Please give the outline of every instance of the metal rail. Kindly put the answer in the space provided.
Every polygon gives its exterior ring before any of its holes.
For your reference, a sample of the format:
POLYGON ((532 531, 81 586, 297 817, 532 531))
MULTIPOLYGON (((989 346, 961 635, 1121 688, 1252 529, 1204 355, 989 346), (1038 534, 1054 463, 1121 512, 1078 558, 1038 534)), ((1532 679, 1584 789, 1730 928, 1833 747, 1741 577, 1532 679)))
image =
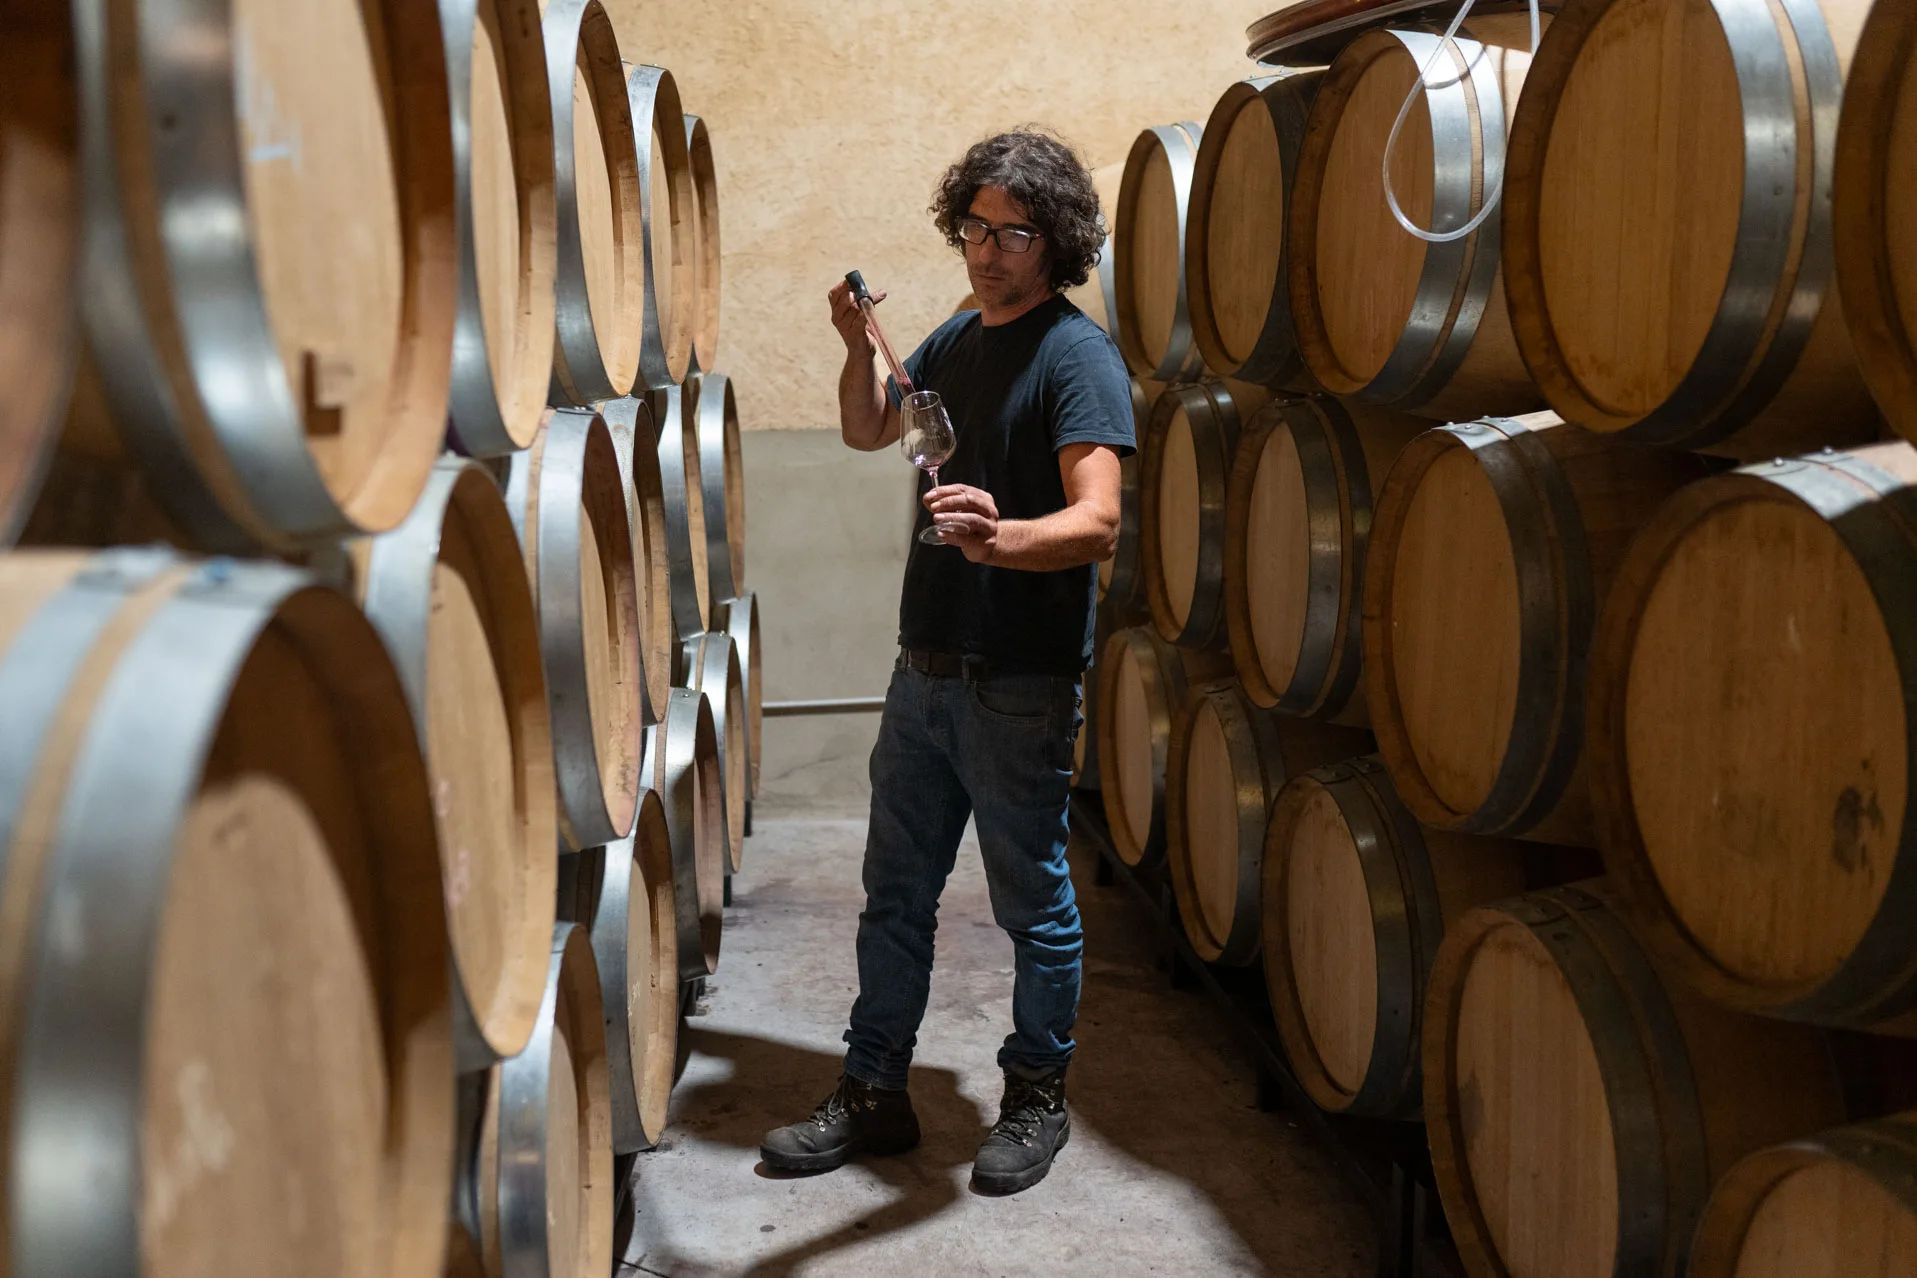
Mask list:
POLYGON ((762 712, 764 717, 861 713, 876 713, 883 709, 886 699, 881 696, 807 700, 771 701, 763 703, 762 712))

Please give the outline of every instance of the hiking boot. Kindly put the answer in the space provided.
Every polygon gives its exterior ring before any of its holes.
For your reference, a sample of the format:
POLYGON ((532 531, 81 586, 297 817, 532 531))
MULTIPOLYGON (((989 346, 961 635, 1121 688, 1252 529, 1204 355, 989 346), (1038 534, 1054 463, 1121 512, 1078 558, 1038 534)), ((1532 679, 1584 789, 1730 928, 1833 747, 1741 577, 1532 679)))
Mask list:
POLYGON ((977 1152, 972 1177, 973 1187, 985 1192, 1009 1194, 1029 1188, 1047 1176, 1056 1153, 1068 1142, 1071 1125, 1065 1102, 1065 1070, 1060 1069, 1034 1081, 1007 1072, 998 1121, 977 1152))
POLYGON ((885 1090, 843 1074, 833 1093, 820 1103, 808 1119, 768 1132, 759 1149, 767 1167, 782 1171, 824 1171, 838 1168, 856 1154, 891 1155, 907 1152, 920 1142, 920 1127, 906 1090, 885 1090))

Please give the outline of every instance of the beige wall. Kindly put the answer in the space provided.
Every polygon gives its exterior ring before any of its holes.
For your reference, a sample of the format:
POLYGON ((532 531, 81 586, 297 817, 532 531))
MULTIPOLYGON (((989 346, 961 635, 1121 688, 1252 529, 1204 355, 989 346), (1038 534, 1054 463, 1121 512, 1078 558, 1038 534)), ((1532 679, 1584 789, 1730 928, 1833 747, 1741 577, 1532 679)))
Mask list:
POLYGON ((891 292, 880 317, 904 354, 968 292, 962 265, 935 233, 925 212, 937 176, 976 138, 1023 122, 1044 122, 1073 142, 1094 168, 1121 162, 1141 127, 1181 119, 1203 120, 1224 86, 1254 70, 1244 57, 1244 28, 1278 0, 992 0, 974 4, 922 0, 608 0, 626 59, 672 69, 688 111, 704 116, 712 132, 722 203, 724 272, 720 367, 734 377, 747 430, 836 426, 834 386, 844 349, 825 318, 824 292, 850 268, 862 269, 873 288, 891 292))

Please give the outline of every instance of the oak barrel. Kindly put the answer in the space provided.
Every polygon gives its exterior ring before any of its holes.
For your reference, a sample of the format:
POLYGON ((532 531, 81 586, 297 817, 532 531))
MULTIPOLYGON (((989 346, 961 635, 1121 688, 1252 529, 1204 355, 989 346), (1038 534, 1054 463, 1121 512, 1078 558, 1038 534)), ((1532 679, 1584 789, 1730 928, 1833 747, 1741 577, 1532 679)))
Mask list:
POLYGON ((1204 371, 1202 361, 1192 339, 1187 297, 1188 206, 1193 171, 1202 129, 1190 122, 1150 127, 1140 132, 1127 156, 1115 210, 1111 212, 1113 273, 1110 298, 1118 329, 1111 333, 1131 370, 1138 376, 1166 382, 1189 380, 1204 371))
POLYGON ((1714 1181, 1747 1152, 1844 1120, 1846 1097, 1831 1046, 1821 1031, 1727 1011, 1661 978, 1595 882, 1522 896, 1471 911, 1449 928, 1431 975, 1423 1038, 1425 1116, 1438 1188, 1454 1238, 1470 1272, 1593 1278, 1626 1273, 1683 1275, 1695 1220, 1714 1181))
POLYGON ((1696 1278, 1884 1278, 1909 1272, 1917 1252, 1917 1111, 1824 1132, 1749 1155, 1734 1166, 1714 1188, 1697 1227, 1689 1273, 1696 1278))
POLYGON ((697 979, 715 972, 720 952, 724 886, 728 863, 726 795, 712 708, 705 693, 674 687, 659 723, 646 730, 644 784, 658 793, 666 812, 675 887, 677 969, 682 982, 697 979))
POLYGON ((1186 934, 1200 959, 1240 966, 1256 962, 1260 938, 1261 871, 1268 817, 1279 790, 1295 775, 1372 749, 1368 732, 1307 721, 1284 719, 1252 706, 1234 680, 1222 679, 1192 687, 1172 723, 1164 785, 1166 846, 1170 877, 1186 934))
POLYGON ((750 796, 749 709, 738 650, 725 630, 712 630, 687 641, 686 663, 688 688, 706 694, 714 724, 716 750, 720 760, 724 794, 725 828, 728 873, 741 869, 745 839, 745 805, 750 796))
POLYGON ((1419 1049, 1425 992, 1445 927, 1469 908, 1523 892, 1527 884, 1522 847, 1509 841, 1451 834, 1421 827, 1403 805, 1381 763, 1368 756, 1328 765, 1290 780, 1276 798, 1266 838, 1262 875, 1262 958, 1276 1024, 1292 1069, 1315 1103, 1328 1111, 1397 1118, 1417 1117, 1422 1104, 1419 1049))
POLYGON ((49 459, 73 374, 80 222, 79 147, 72 16, 67 5, 27 0, 0 0, 0 29, 8 33, 0 48, 0 197, 0 385, 8 389, 0 401, 0 546, 12 545, 25 522, 49 459))
POLYGON ((1192 337, 1205 365, 1220 376, 1301 390, 1316 389, 1299 353, 1292 318, 1288 267, 1285 258, 1287 211, 1310 104, 1324 72, 1314 68, 1243 80, 1227 88, 1205 123, 1192 178, 1187 246, 1187 286, 1192 337))
POLYGON ((1140 557, 1141 483, 1146 437, 1153 405, 1164 388, 1158 383, 1132 378, 1130 383, 1135 445, 1133 453, 1121 460, 1121 516, 1115 553, 1098 564, 1098 591, 1101 602, 1126 619, 1145 614, 1144 574, 1140 557))
POLYGON ((461 450, 473 456, 495 456, 526 447, 536 432, 546 400, 553 361, 557 256, 552 113, 538 0, 463 0, 440 8, 452 113, 459 254, 459 302, 454 341, 450 408, 451 428, 461 450))
POLYGON ((613 1172, 607 1044, 600 1002, 600 978, 586 929, 562 922, 553 929, 548 974, 537 1030, 524 1052, 493 1067, 480 1141, 479 1203, 482 1255, 489 1278, 534 1274, 550 1278, 598 1278, 611 1270, 613 1245, 613 1172))
POLYGON ((677 911, 669 828, 660 796, 649 790, 644 795, 631 833, 621 840, 580 854, 575 914, 588 927, 600 983, 611 1099, 610 1111, 612 1151, 623 1154, 653 1147, 662 1136, 675 1069, 678 1020, 677 911))
POLYGON ((1542 412, 1517 419, 1489 419, 1437 428, 1414 439, 1401 453, 1378 497, 1365 583, 1363 639, 1369 713, 1382 755, 1407 807, 1425 823, 1443 829, 1592 847, 1595 835, 1583 748, 1586 669, 1593 628, 1632 533, 1683 483, 1704 473, 1700 458, 1581 432, 1542 412))
POLYGON ((396 526, 412 508, 440 450, 446 424, 458 286, 454 171, 446 64, 437 5, 327 0, 289 6, 246 0, 200 13, 188 39, 144 9, 87 2, 75 25, 84 128, 86 249, 80 286, 83 319, 115 425, 174 522, 193 545, 223 552, 285 551, 396 526))
POLYGON ((474 1071, 521 1050, 532 1032, 543 986, 553 916, 556 809, 552 729, 541 656, 539 622, 509 512, 492 477, 474 463, 447 458, 436 467, 417 507, 398 529, 354 546, 358 597, 398 669, 427 760, 439 837, 442 892, 451 935, 455 1033, 461 1068, 474 1071))
POLYGON ((628 82, 639 163, 644 271, 643 337, 637 386, 656 389, 682 384, 688 373, 696 324, 696 200, 683 112, 672 72, 659 67, 639 66, 632 68, 628 82))
POLYGON ((1712 997, 1736 1007, 1819 1022, 1917 1035, 1917 956, 1908 931, 1917 871, 1912 805, 1911 690, 1917 687, 1917 488, 1917 451, 1900 441, 1752 466, 1708 479, 1677 495, 1644 527, 1622 563, 1594 643, 1590 694, 1591 770, 1601 843, 1634 925, 1660 962, 1712 997))
POLYGON ((642 709, 647 724, 657 721, 670 687, 682 680, 682 656, 672 610, 670 559, 666 526, 665 497, 658 453, 658 428, 647 401, 635 396, 607 401, 600 409, 618 454, 632 540, 644 686, 642 709))
POLYGON ((1118 630, 1105 645, 1096 667, 1100 713, 1095 729, 1104 809, 1115 850, 1126 864, 1140 869, 1154 869, 1163 858, 1165 842, 1165 786, 1173 718, 1185 702, 1189 685, 1227 673, 1230 665, 1222 654, 1176 647, 1163 641, 1149 625, 1118 630))
POLYGON ((647 398, 659 427, 658 454, 661 469, 669 556, 672 613, 677 633, 682 643, 707 629, 712 599, 702 471, 695 397, 689 389, 674 386, 650 392, 647 398))
POLYGON ((552 410, 530 448, 513 455, 505 494, 538 610, 552 722, 559 800, 559 831, 568 849, 577 850, 615 840, 630 830, 639 792, 642 672, 640 662, 633 549, 617 455, 605 421, 589 411, 552 410))
POLYGON ((1912 51, 1917 49, 1917 14, 1896 3, 1874 3, 1857 38, 1844 88, 1832 181, 1831 219, 1837 283, 1855 355, 1877 403, 1892 426, 1907 439, 1917 439, 1917 354, 1908 317, 1917 318, 1917 262, 1910 228, 1917 223, 1917 76, 1911 74, 1912 51))
POLYGON ((545 0, 543 24, 554 135, 557 205, 556 346, 548 401, 556 405, 586 406, 631 393, 640 365, 646 285, 643 174, 626 78, 614 26, 600 0, 545 0))
POLYGON ((1155 403, 1146 428, 1139 484, 1139 551, 1144 571, 1146 602, 1159 633, 1168 640, 1189 647, 1221 647, 1225 639, 1222 560, 1227 484, 1242 422, 1261 402, 1250 387, 1230 388, 1219 381, 1170 387, 1155 403))
POLYGON ((715 623, 717 611, 723 602, 741 594, 745 588, 745 528, 746 510, 740 431, 733 383, 726 374, 707 371, 689 379, 686 393, 690 398, 699 455, 699 473, 708 577, 708 620, 715 623))
MULTIPOLYGON (((1505 204, 1507 292, 1519 347, 1551 407, 1586 429, 1750 459, 1872 439, 1878 422, 1846 331, 1834 273, 1830 193, 1837 115, 1866 0, 1809 0, 1774 9, 1738 0, 1565 0, 1536 62, 1512 130, 1505 204)), ((1861 240, 1845 251, 1869 254, 1872 241, 1861 240)))
POLYGON ((717 347, 720 329, 722 268, 720 208, 716 174, 709 128, 701 117, 689 113, 684 116, 689 169, 693 196, 694 247, 690 264, 694 279, 691 330, 693 364, 699 371, 717 368, 717 347))
MULTIPOLYGON (((1513 341, 1500 274, 1500 208, 1467 237, 1429 244, 1400 227, 1385 201, 1381 162, 1394 119, 1423 66, 1440 47, 1440 35, 1418 30, 1377 29, 1352 40, 1327 69, 1313 102, 1292 188, 1287 250, 1291 307, 1298 345, 1309 371, 1326 390, 1438 418, 1531 410, 1541 403, 1513 341)), ((1443 50, 1405 119, 1391 161, 1394 191, 1408 220, 1438 233, 1464 228, 1502 182, 1506 122, 1527 76, 1528 19, 1515 16, 1471 17, 1461 37, 1443 50)))
POLYGON ((1271 403, 1253 415, 1241 431, 1227 485, 1222 551, 1223 606, 1227 637, 1241 685, 1253 704, 1287 714, 1365 726, 1369 721, 1363 675, 1361 621, 1366 565, 1376 495, 1399 451, 1430 423, 1353 401, 1316 397, 1271 403))
POLYGON ((756 796, 759 786, 762 751, 763 704, 763 649, 760 638, 760 621, 756 592, 747 591, 739 597, 721 602, 718 606, 717 627, 729 635, 738 654, 745 688, 746 712, 742 721, 746 735, 749 760, 748 798, 756 796))
POLYGON ((11 1168, 4 1187, 8 1271, 16 1275, 239 1274, 437 1278, 443 1249, 454 1145, 454 1048, 447 973, 450 959, 428 778, 402 684, 373 629, 348 597, 280 564, 187 560, 162 550, 17 552, 0 559, 0 850, 8 869, 0 907, 0 1084, 11 1168), (73 1153, 83 1149, 98 1174, 74 1175, 73 1153))

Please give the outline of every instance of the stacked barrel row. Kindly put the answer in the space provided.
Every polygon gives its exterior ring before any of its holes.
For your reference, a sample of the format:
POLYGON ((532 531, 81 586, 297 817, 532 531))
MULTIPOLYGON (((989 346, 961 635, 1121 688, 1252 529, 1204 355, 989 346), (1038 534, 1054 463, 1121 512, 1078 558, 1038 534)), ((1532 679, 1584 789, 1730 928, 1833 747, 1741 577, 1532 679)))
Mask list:
POLYGON ((1 1070, 12 1120, 0 1271, 17 1273, 599 1278, 612 1270, 614 1162, 661 1139, 685 988, 717 965, 728 876, 741 865, 758 752, 758 615, 745 579, 743 475, 735 395, 717 364, 720 212, 710 133, 596 0, 299 5, 180 18, 147 4, 0 2, 0 540, 0 846, 9 872, 0 895, 1 1070))
POLYGON ((1112 198, 1111 268, 1087 309, 1114 329, 1143 399, 1119 554, 1104 574, 1094 744, 1079 780, 1100 790, 1116 849, 1138 869, 1168 876, 1192 948, 1211 962, 1263 965, 1279 1036, 1303 1085, 1326 1110, 1425 1122, 1451 1234, 1473 1274, 1908 1272, 1917 1269, 1916 944, 1907 925, 1911 693, 1917 673, 1908 584, 1917 574, 1917 400, 1905 320, 1917 297, 1910 199, 1917 29, 1906 7, 1827 1, 1780 11, 1669 0, 1569 0, 1546 17, 1534 52, 1526 16, 1468 17, 1455 43, 1425 29, 1356 26, 1300 46, 1329 65, 1286 68, 1228 89, 1206 123, 1146 130, 1112 198))

